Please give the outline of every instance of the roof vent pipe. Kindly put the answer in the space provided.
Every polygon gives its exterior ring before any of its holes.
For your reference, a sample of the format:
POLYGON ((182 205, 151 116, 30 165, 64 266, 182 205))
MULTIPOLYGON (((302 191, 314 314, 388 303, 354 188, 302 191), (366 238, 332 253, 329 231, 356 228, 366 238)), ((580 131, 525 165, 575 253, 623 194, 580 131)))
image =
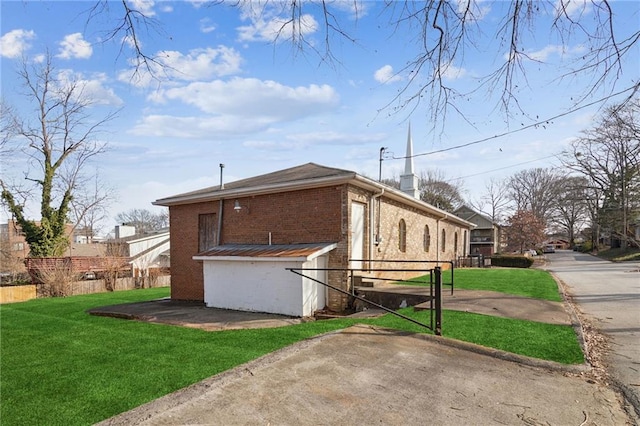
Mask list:
POLYGON ((222 190, 224 189, 223 176, 223 170, 225 166, 223 163, 221 163, 219 164, 220 170, 220 190, 222 190))

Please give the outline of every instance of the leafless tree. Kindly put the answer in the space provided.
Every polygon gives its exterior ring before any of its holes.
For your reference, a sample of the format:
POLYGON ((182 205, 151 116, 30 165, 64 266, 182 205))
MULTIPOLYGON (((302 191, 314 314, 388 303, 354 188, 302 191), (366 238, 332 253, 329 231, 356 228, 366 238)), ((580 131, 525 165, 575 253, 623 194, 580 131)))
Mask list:
POLYGON ((485 191, 476 201, 470 201, 473 207, 489 216, 494 223, 501 223, 505 213, 507 211, 510 201, 507 185, 507 181, 490 178, 485 184, 485 191))
MULTIPOLYGON (((407 84, 387 106, 395 109, 414 108, 424 99, 429 99, 431 121, 441 123, 449 107, 457 111, 459 98, 465 99, 479 91, 501 93, 500 104, 505 113, 520 112, 519 95, 527 83, 528 64, 542 64, 526 47, 530 34, 541 28, 563 41, 576 40, 584 45, 586 53, 558 73, 558 78, 569 78, 581 75, 589 75, 591 83, 571 98, 579 105, 599 88, 606 87, 612 91, 624 70, 625 60, 634 50, 640 39, 639 27, 621 30, 614 12, 614 3, 608 0, 580 2, 565 0, 517 0, 499 3, 504 9, 499 23, 484 19, 486 4, 477 0, 457 1, 406 1, 385 0, 385 6, 378 18, 387 20, 391 36, 405 37, 410 34, 418 49, 414 57, 406 59, 404 68, 397 73, 407 77, 407 84), (491 33, 498 42, 498 51, 494 52, 496 66, 480 80, 478 88, 469 93, 463 93, 448 82, 446 76, 464 64, 465 51, 480 50, 476 39, 491 33)), ((217 1, 204 2, 201 6, 232 6, 255 16, 275 15, 276 42, 288 40, 298 52, 314 52, 322 62, 341 63, 335 55, 331 45, 338 40, 357 43, 354 33, 363 3, 359 0, 336 2, 328 0, 309 1, 293 0, 287 2, 263 0, 240 0, 229 2, 217 1), (351 5, 355 20, 338 15, 337 8, 351 5), (317 26, 321 30, 320 37, 309 37, 310 29, 317 26), (309 23, 309 15, 319 19, 320 23, 309 23)), ((89 12, 89 22, 97 21, 98 16, 108 15, 112 24, 105 35, 104 40, 123 40, 121 53, 131 49, 137 70, 153 71, 163 67, 163 60, 144 50, 143 38, 151 32, 165 36, 161 23, 136 2, 129 0, 114 2, 99 0, 89 12)), ((636 81, 622 90, 632 94, 640 90, 640 82, 636 81)), ((208 8, 202 7, 203 15, 208 8)))
POLYGON ((444 173, 439 170, 432 169, 420 172, 419 183, 420 199, 432 205, 447 211, 451 212, 463 204, 464 201, 461 195, 463 189, 461 185, 454 183, 455 181, 447 179, 444 173))
POLYGON ((608 108, 602 115, 594 127, 585 131, 582 136, 573 142, 568 150, 563 153, 563 161, 566 166, 587 178, 592 189, 592 193, 597 194, 598 225, 606 229, 620 240, 621 248, 626 248, 629 242, 638 245, 629 231, 629 222, 632 216, 640 213, 640 99, 636 99, 624 105, 616 105, 608 108))
POLYGON ((587 201, 588 195, 588 182, 583 176, 570 176, 562 180, 554 201, 551 219, 551 223, 557 226, 566 234, 571 245, 575 244, 575 237, 588 219, 588 206, 587 201))
POLYGON ((79 176, 89 160, 104 152, 105 144, 96 139, 98 130, 116 115, 112 112, 100 119, 92 120, 88 110, 94 101, 85 95, 83 83, 67 76, 62 79, 53 66, 51 56, 47 55, 44 62, 32 65, 25 58, 18 73, 24 83, 25 99, 32 103, 35 113, 33 117, 11 116, 15 126, 15 132, 7 143, 25 156, 25 179, 32 184, 31 191, 11 185, 4 175, 0 181, 2 199, 24 233, 33 257, 42 257, 60 255, 67 246, 66 227, 71 199, 75 191, 79 176), (40 200, 40 221, 30 220, 24 212, 24 202, 30 198, 40 200), (39 190, 39 197, 34 194, 39 190))
POLYGON ((136 229, 136 234, 143 234, 160 230, 169 226, 168 212, 166 210, 156 213, 146 209, 132 209, 125 212, 118 213, 115 218, 118 223, 134 226, 136 229))
POLYGON ((69 217, 76 233, 80 232, 86 239, 88 243, 93 242, 93 239, 101 229, 101 223, 108 218, 109 208, 116 198, 116 194, 115 189, 106 184, 101 178, 97 170, 92 177, 83 179, 77 182, 78 189, 75 193, 70 203, 69 217))
POLYGON ((0 158, 11 153, 11 147, 9 142, 16 132, 16 124, 13 118, 15 115, 11 107, 2 100, 0 103, 0 158))
POLYGON ((563 176, 562 172, 555 171, 554 169, 535 168, 521 171, 515 174, 509 179, 508 184, 509 196, 514 205, 516 210, 523 211, 530 211, 541 219, 546 223, 550 220, 555 200, 560 189, 563 176))

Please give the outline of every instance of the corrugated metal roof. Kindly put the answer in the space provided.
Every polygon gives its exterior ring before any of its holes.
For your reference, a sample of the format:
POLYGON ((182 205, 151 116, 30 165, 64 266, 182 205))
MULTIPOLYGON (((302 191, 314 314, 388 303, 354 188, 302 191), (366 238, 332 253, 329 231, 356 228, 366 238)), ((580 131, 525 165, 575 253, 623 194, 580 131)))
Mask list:
POLYGON ((306 257, 326 248, 335 243, 307 243, 309 244, 269 245, 256 245, 232 244, 219 246, 204 252, 198 254, 197 257, 205 256, 206 257, 301 257, 306 257))

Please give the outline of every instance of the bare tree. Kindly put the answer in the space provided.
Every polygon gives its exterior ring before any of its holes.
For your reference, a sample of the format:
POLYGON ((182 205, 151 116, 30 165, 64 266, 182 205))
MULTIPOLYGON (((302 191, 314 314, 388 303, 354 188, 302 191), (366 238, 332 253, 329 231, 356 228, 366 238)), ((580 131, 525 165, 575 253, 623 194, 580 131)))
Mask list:
POLYGON ((159 213, 154 213, 146 209, 131 209, 129 211, 118 213, 115 218, 118 223, 134 226, 136 229, 136 234, 143 234, 160 230, 169 226, 168 212, 165 210, 159 213))
POLYGON ((80 232, 86 239, 88 243, 93 242, 93 239, 102 228, 100 223, 108 218, 110 204, 115 201, 116 195, 115 190, 103 182, 97 170, 94 175, 90 178, 83 179, 77 182, 78 189, 71 200, 70 205, 69 217, 74 227, 76 233, 80 232))
POLYGON ((541 219, 546 223, 550 220, 554 204, 560 188, 563 176, 562 173, 551 169, 536 168, 521 171, 513 175, 508 182, 509 196, 514 205, 516 210, 525 210, 530 211, 541 219))
POLYGON ((588 182, 583 176, 569 176, 563 180, 558 190, 554 203, 551 218, 551 223, 556 225, 566 234, 571 245, 575 244, 575 236, 582 227, 588 218, 588 203, 587 205, 588 182))
POLYGON ((15 134, 7 141, 13 148, 18 148, 27 159, 25 179, 32 184, 32 193, 7 183, 5 175, 0 181, 2 199, 21 228, 30 247, 30 256, 43 257, 61 255, 68 243, 66 230, 69 208, 80 175, 89 160, 105 151, 105 144, 96 140, 98 129, 114 117, 114 112, 99 120, 91 120, 88 109, 94 102, 83 93, 84 86, 76 80, 59 77, 51 61, 51 56, 47 55, 44 63, 31 66, 25 58, 18 73, 26 88, 25 98, 33 104, 36 114, 32 117, 20 117, 14 114, 15 134), (41 217, 39 221, 28 219, 24 211, 24 202, 29 199, 39 199, 41 217), (39 189, 39 197, 34 194, 39 189))
MULTIPOLYGON (((527 50, 530 34, 541 28, 563 41, 574 40, 583 45, 586 52, 574 61, 567 61, 566 68, 559 72, 558 79, 587 75, 591 82, 570 97, 578 105, 586 102, 586 97, 603 87, 614 89, 624 71, 625 59, 632 54, 640 38, 639 28, 620 28, 613 1, 572 2, 567 0, 517 0, 499 3, 503 8, 500 22, 484 19, 487 4, 479 1, 406 1, 385 0, 384 10, 378 14, 379 19, 388 19, 387 26, 394 36, 402 37, 411 34, 418 50, 413 58, 406 58, 404 68, 398 72, 406 77, 406 85, 387 106, 400 109, 416 107, 424 97, 429 100, 431 118, 434 123, 443 121, 449 107, 458 110, 458 100, 477 94, 501 92, 500 105, 506 114, 521 111, 518 96, 527 85, 528 64, 541 66, 542 62, 527 50), (466 50, 480 50, 476 40, 486 36, 497 40, 498 51, 493 52, 497 63, 480 81, 476 89, 467 93, 460 92, 446 77, 463 65, 466 50)), ((362 4, 359 0, 348 2, 294 0, 286 2, 262 0, 239 0, 233 3, 217 1, 203 2, 209 6, 230 5, 239 8, 243 15, 266 19, 273 16, 276 42, 287 41, 299 52, 313 52, 324 62, 335 64, 341 62, 333 53, 332 44, 338 39, 356 43, 355 31, 362 4), (350 5, 356 19, 342 18, 336 11, 350 5), (310 37, 316 28, 322 32, 320 37, 310 37)), ((123 40, 121 52, 131 50, 137 70, 154 71, 166 66, 162 59, 145 51, 143 41, 150 31, 164 36, 161 23, 135 1, 125 0, 115 3, 99 0, 89 13, 89 23, 106 13, 111 19, 111 26, 105 35, 104 40, 123 40)), ((632 94, 640 90, 640 82, 636 80, 622 90, 632 94)))
POLYGON ((462 187, 458 184, 451 183, 455 181, 448 180, 442 171, 436 170, 428 170, 421 172, 418 182, 421 200, 426 202, 441 209, 452 212, 458 207, 463 204, 464 201, 461 195, 462 187))
POLYGON ((489 181, 485 182, 485 191, 477 201, 470 201, 474 208, 488 215, 494 223, 501 223, 504 215, 509 205, 510 201, 507 185, 507 181, 491 178, 489 181))
POLYGON ((593 128, 585 131, 581 137, 573 142, 568 150, 563 153, 563 161, 566 166, 587 178, 594 194, 598 196, 595 200, 598 213, 598 225, 610 232, 612 236, 618 239, 622 248, 626 248, 629 242, 638 245, 630 232, 629 223, 632 216, 640 212, 640 100, 636 99, 624 105, 615 105, 606 110, 593 128))

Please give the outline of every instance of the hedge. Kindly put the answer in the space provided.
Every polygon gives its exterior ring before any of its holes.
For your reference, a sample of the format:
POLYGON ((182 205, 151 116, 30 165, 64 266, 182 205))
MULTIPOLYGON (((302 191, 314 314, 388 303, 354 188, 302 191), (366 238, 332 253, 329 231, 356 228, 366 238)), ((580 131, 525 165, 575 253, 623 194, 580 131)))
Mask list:
POLYGON ((509 267, 524 268, 528 268, 532 266, 534 262, 533 258, 522 256, 497 256, 491 258, 491 265, 494 266, 509 267))

